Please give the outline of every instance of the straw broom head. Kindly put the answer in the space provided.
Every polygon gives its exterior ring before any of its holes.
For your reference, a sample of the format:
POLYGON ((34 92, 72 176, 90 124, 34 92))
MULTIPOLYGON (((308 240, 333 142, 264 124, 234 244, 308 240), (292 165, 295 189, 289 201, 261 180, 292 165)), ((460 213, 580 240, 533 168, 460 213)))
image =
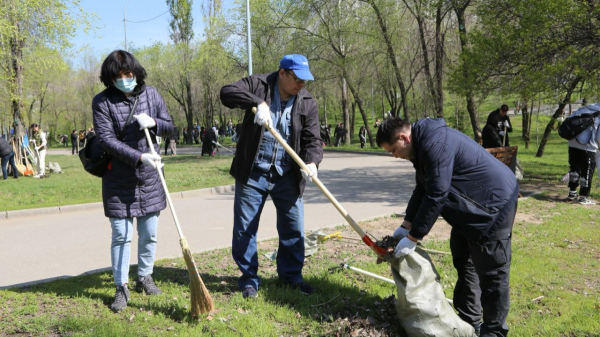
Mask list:
POLYGON ((183 255, 186 263, 190 279, 191 314, 193 318, 198 318, 200 314, 208 313, 214 309, 213 301, 198 272, 186 239, 183 236, 180 240, 180 244, 182 248, 183 255))

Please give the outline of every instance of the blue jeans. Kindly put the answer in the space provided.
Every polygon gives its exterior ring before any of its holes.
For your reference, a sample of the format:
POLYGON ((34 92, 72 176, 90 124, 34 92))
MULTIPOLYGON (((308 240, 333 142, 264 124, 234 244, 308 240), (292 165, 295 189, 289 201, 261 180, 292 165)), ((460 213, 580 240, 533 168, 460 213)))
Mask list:
POLYGON ((268 196, 270 196, 276 208, 277 216, 277 227, 279 238, 279 244, 276 261, 279 279, 285 283, 297 283, 302 282, 302 270, 304 262, 304 233, 303 200, 299 193, 299 187, 291 171, 281 177, 273 168, 267 173, 254 168, 247 183, 236 181, 234 207, 234 222, 232 246, 232 256, 242 273, 237 285, 242 289, 250 285, 258 290, 260 279, 257 274, 258 266, 258 258, 256 242, 256 237, 261 213, 268 196))
POLYGON ((11 152, 10 154, 1 158, 1 163, 3 178, 7 179, 8 176, 7 171, 7 166, 9 162, 12 168, 14 177, 18 177, 18 172, 14 159, 14 152, 11 152))
MULTIPOLYGON (((129 266, 133 225, 133 218, 110 218, 112 230, 111 257, 114 283, 119 286, 128 283, 129 266)), ((142 217, 137 217, 138 245, 138 276, 152 275, 157 241, 157 230, 158 220, 160 212, 155 212, 142 217)))

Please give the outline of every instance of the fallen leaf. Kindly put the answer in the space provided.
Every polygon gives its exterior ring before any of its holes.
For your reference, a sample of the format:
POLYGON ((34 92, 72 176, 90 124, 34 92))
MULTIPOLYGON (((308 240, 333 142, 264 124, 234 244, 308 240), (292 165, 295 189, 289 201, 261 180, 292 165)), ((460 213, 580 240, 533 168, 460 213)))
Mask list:
POLYGON ((130 322, 134 320, 135 316, 135 314, 132 314, 129 318, 129 320, 130 322))
POLYGON ((174 329, 174 327, 173 326, 169 326, 167 329, 167 331, 173 331, 174 329))

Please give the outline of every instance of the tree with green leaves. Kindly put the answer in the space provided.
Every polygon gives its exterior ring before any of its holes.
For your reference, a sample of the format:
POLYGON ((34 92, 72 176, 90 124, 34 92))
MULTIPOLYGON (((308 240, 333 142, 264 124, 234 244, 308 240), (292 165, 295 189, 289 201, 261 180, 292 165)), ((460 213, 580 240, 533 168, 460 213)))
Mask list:
MULTIPOLYGON (((69 39, 73 36, 77 25, 89 26, 88 17, 84 14, 74 17, 72 8, 79 8, 78 0, 4 0, 0 10, 0 66, 2 70, 2 78, 5 82, 7 93, 10 97, 12 109, 13 122, 22 124, 23 101, 24 97, 23 89, 24 81, 25 54, 28 48, 40 44, 45 44, 50 47, 59 49, 69 47, 70 43, 69 39)), ((17 133, 22 132, 19 127, 15 129, 17 133)))

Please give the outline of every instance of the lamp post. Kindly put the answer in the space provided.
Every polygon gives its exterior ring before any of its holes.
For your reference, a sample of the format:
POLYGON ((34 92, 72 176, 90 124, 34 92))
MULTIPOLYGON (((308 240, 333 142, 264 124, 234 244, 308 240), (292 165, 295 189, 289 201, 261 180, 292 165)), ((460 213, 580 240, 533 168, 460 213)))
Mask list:
POLYGON ((251 40, 251 35, 250 14, 250 4, 249 0, 246 0, 246 5, 247 27, 247 42, 248 64, 248 73, 249 77, 253 73, 252 68, 252 61, 251 40))
POLYGON ((124 20, 123 18, 124 28, 125 43, 124 48, 126 52, 128 50, 127 43, 126 26, 126 7, 129 1, 131 1, 132 0, 127 0, 124 6, 123 13, 124 11, 124 20))

